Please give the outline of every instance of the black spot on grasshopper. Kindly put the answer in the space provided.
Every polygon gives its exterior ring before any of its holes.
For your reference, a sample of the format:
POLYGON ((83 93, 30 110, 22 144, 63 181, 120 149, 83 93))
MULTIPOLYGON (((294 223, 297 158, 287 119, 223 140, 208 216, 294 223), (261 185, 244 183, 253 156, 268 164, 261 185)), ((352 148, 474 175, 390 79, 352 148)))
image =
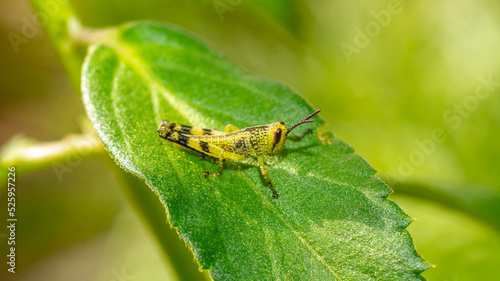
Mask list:
POLYGON ((178 143, 186 147, 188 147, 187 143, 189 139, 189 137, 182 134, 178 134, 178 143))
POLYGON ((193 127, 189 126, 181 125, 181 132, 187 133, 189 134, 192 128, 193 127))
POLYGON ((207 142, 203 141, 200 140, 200 147, 201 147, 203 151, 208 153, 209 151, 209 147, 207 142))

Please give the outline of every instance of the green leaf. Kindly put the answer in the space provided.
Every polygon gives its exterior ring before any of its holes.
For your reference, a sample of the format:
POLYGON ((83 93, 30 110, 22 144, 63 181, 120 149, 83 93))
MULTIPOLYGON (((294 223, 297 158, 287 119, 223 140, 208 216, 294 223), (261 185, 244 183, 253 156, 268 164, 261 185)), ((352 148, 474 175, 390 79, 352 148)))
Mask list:
POLYGON ((316 122, 298 127, 297 134, 309 127, 315 131, 300 141, 288 140, 285 150, 278 157, 269 157, 267 165, 270 177, 280 196, 278 200, 273 198, 256 165, 225 163, 225 172, 219 177, 202 178, 203 171, 218 169, 214 163, 199 159, 199 155, 171 144, 158 137, 157 129, 162 119, 189 125, 223 129, 227 123, 241 128, 283 120, 289 126, 312 112, 313 108, 292 90, 280 83, 255 77, 244 72, 196 39, 177 28, 157 23, 133 23, 119 27, 103 44, 93 45, 83 67, 82 88, 86 110, 106 148, 120 166, 143 179, 160 198, 167 210, 169 220, 190 246, 203 269, 209 269, 213 279, 246 280, 292 279, 334 280, 373 279, 382 280, 420 280, 420 273, 429 266, 414 250, 411 237, 405 229, 412 220, 396 205, 386 198, 391 190, 374 175, 376 171, 354 153, 352 148, 329 134, 321 134, 319 128, 324 122, 315 116, 316 122))

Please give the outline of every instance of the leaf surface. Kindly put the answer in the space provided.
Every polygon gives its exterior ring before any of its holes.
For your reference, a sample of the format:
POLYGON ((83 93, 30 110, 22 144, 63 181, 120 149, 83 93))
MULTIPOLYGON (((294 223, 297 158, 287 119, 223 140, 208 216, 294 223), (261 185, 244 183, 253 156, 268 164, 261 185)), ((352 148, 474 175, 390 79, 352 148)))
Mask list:
POLYGON ((202 268, 208 269, 215 280, 267 280, 271 279, 304 280, 420 280, 420 273, 429 266, 415 251, 409 234, 405 229, 412 220, 396 205, 386 198, 391 190, 375 176, 375 171, 344 142, 318 131, 324 121, 314 116, 316 122, 298 127, 295 132, 299 134, 308 127, 314 130, 300 141, 289 140, 281 155, 267 158, 269 176, 281 197, 274 199, 257 166, 251 163, 242 164, 226 162, 224 173, 218 177, 203 178, 203 171, 216 171, 216 165, 207 160, 200 160, 198 154, 176 146, 158 137, 157 129, 162 119, 188 125, 222 129, 229 123, 241 128, 281 121, 290 126, 312 112, 313 108, 291 89, 278 82, 266 80, 247 74, 192 36, 175 27, 157 23, 141 22, 120 26, 103 44, 93 45, 83 67, 82 90, 86 110, 106 148, 120 166, 143 179, 160 198, 167 210, 169 220, 191 247, 202 268))

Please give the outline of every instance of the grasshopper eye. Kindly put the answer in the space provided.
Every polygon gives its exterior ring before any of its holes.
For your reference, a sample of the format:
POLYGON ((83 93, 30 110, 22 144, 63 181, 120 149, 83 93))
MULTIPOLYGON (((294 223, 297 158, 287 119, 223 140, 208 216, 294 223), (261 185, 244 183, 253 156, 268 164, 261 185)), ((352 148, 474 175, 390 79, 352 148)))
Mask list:
POLYGON ((274 133, 273 137, 273 141, 274 145, 278 144, 281 138, 282 132, 282 131, 279 127, 274 133))

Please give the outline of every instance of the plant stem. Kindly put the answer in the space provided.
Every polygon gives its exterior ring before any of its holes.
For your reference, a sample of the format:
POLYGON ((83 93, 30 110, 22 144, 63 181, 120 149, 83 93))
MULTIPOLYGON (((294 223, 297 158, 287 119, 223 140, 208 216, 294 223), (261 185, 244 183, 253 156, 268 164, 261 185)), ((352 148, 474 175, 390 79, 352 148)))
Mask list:
POLYGON ((88 134, 78 135, 69 135, 58 141, 44 143, 40 143, 35 140, 21 136, 14 136, 10 141, 5 144, 0 153, 0 166, 7 167, 15 166, 18 174, 23 174, 45 168, 50 166, 65 165, 72 165, 76 161, 80 161, 84 158, 94 156, 98 154, 104 154, 104 148, 97 136, 88 134))
POLYGON ((40 16, 47 19, 40 23, 41 26, 45 32, 46 37, 48 38, 56 52, 55 52, 66 69, 72 81, 74 87, 79 93, 81 68, 86 52, 86 46, 82 46, 75 43, 71 35, 70 24, 78 21, 74 11, 69 1, 56 1, 34 0, 30 0, 36 16, 40 16))

